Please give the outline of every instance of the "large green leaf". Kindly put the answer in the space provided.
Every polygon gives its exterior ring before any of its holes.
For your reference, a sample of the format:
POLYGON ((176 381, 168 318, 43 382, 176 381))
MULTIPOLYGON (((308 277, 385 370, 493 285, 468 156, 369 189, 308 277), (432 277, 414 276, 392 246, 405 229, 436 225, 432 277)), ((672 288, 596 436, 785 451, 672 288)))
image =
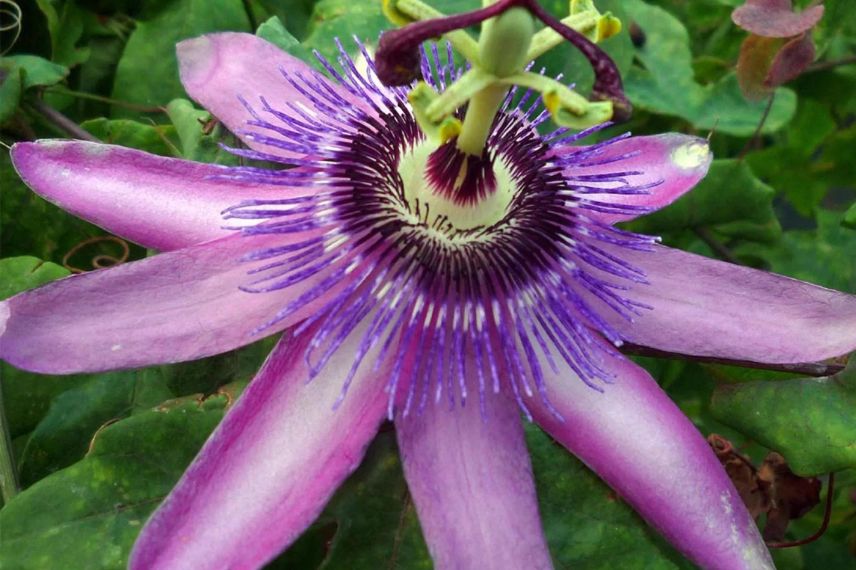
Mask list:
POLYGON ((798 211, 805 216, 811 216, 833 185, 846 185, 856 174, 856 170, 844 149, 852 149, 856 135, 856 129, 839 130, 828 106, 814 99, 802 98, 794 121, 777 137, 775 143, 761 150, 748 154, 747 160, 760 177, 782 192, 798 211))
MULTIPOLYGON (((176 98, 185 95, 179 80, 175 48, 176 43, 184 39, 219 30, 249 31, 249 22, 241 0, 175 0, 149 20, 138 23, 137 27, 130 37, 117 69, 113 92, 114 99, 150 105, 164 105, 176 98)), ((125 116, 130 112, 116 107, 115 113, 125 116)))
POLYGON ((786 380, 774 382, 763 381, 719 386, 714 393, 710 410, 717 419, 783 455, 795 473, 805 476, 815 475, 856 466, 856 367, 852 366, 847 370, 832 378, 786 380))
POLYGON ((816 216, 818 227, 813 230, 793 230, 784 233, 781 240, 776 243, 767 245, 757 244, 745 244, 735 249, 735 253, 747 259, 763 260, 775 272, 843 291, 856 294, 856 266, 853 255, 856 250, 856 234, 841 225, 843 214, 819 209, 816 216))
POLYGON ((756 178, 746 162, 730 159, 713 161, 708 174, 694 189, 666 208, 643 217, 629 224, 635 231, 656 235, 661 233, 701 227, 711 227, 724 236, 764 241, 775 240, 782 232, 772 207, 774 190, 756 178))
POLYGON ((56 568, 125 569, 130 548, 145 519, 169 491, 220 419, 234 396, 222 394, 206 398, 190 397, 162 405, 151 411, 138 414, 100 430, 83 460, 42 480, 17 496, 0 512, 0 555, 4 570, 51 570, 56 568))
POLYGON ((83 385, 67 390, 54 399, 48 412, 30 436, 19 464, 21 484, 26 487, 55 471, 81 459, 89 446, 91 440, 101 426, 126 416, 138 410, 150 408, 175 396, 167 387, 166 380, 157 368, 144 370, 116 372, 93 376, 83 385))
POLYGON ((380 435, 374 443, 358 473, 341 488, 319 522, 322 533, 326 521, 335 521, 337 529, 321 568, 332 570, 345 567, 366 570, 382 567, 393 558, 398 568, 432 568, 413 505, 409 498, 396 448, 394 432, 390 431, 380 435))
MULTIPOLYGON (((644 44, 636 48, 635 54, 641 64, 630 69, 625 79, 626 92, 633 103, 639 108, 666 115, 681 117, 700 129, 710 129, 738 136, 749 136, 754 132, 764 113, 766 102, 750 103, 743 98, 733 74, 729 74, 714 84, 702 85, 695 81, 687 29, 683 23, 664 9, 647 4, 641 0, 627 0, 622 4, 628 15, 643 31, 646 37, 644 44)), ((796 98, 792 90, 781 88, 776 91, 776 96, 761 132, 773 132, 783 127, 791 118, 795 110, 796 98)))
POLYGON ((52 60, 61 65, 71 67, 83 62, 89 57, 90 51, 87 47, 78 46, 84 31, 84 20, 87 14, 72 0, 36 0, 36 3, 46 18, 51 39, 52 60))

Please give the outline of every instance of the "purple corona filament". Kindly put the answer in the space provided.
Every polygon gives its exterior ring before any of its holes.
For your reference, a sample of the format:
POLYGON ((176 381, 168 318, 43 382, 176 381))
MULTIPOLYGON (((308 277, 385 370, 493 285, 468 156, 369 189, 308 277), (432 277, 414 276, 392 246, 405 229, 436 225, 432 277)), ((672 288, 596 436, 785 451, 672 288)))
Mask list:
MULTIPOLYGON (((626 296, 630 285, 646 283, 643 273, 614 255, 615 247, 648 250, 657 238, 621 231, 588 213, 639 214, 648 210, 643 206, 599 202, 589 194, 644 194, 656 183, 636 187, 627 180, 638 172, 621 169, 620 161, 634 154, 600 158, 623 135, 569 154, 556 149, 597 129, 573 135, 563 128, 542 137, 535 128, 548 116, 537 96, 531 105, 532 93, 509 93, 480 157, 464 156, 450 141, 433 150, 422 165, 424 180, 438 200, 412 195, 402 175, 403 163, 426 141, 407 103, 406 89, 382 86, 362 44, 369 68, 362 74, 341 46, 337 66, 316 54, 327 74, 282 74, 312 105, 275 109, 263 98, 241 100, 253 118, 245 137, 271 147, 304 155, 295 161, 255 151, 234 149, 240 156, 283 163, 294 168, 275 170, 248 167, 232 168, 225 178, 306 189, 306 193, 289 199, 244 201, 223 211, 225 219, 253 220, 256 224, 239 229, 245 234, 306 234, 306 238, 285 246, 252 252, 244 261, 263 263, 250 269, 245 289, 256 294, 297 286, 311 277, 313 284, 256 330, 261 332, 322 298, 329 299, 300 328, 317 327, 305 355, 314 378, 351 334, 362 335, 343 389, 340 403, 360 366, 372 366, 386 358, 395 359, 388 385, 390 419, 399 405, 405 414, 422 410, 431 400, 466 406, 472 395, 467 393, 465 377, 474 372, 479 381, 477 399, 483 407, 486 391, 508 390, 528 417, 524 398, 537 394, 548 405, 542 367, 555 368, 556 359, 562 359, 595 391, 613 380, 600 364, 603 344, 595 341, 599 334, 619 346, 623 337, 592 307, 595 300, 629 320, 646 308, 626 296), (465 225, 436 208, 444 201, 467 211, 478 212, 503 183, 508 195, 492 220, 465 225), (616 161, 615 173, 573 177, 571 167, 596 165, 616 161), (342 85, 354 99, 346 100, 331 85, 342 85), (500 182, 495 170, 502 167, 506 177, 500 182), (356 102, 370 102, 373 114, 356 102)), ((423 52, 420 66, 425 80, 440 91, 459 75, 448 50, 443 58, 435 47, 423 52)))

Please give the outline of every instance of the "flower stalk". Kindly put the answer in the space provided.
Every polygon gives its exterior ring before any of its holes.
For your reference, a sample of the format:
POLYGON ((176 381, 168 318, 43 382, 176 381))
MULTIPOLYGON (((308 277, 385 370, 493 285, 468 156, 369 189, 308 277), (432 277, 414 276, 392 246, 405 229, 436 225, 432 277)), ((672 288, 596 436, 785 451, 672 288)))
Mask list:
POLYGON ((3 504, 7 504, 19 492, 19 487, 10 433, 6 417, 5 408, 3 400, 2 387, 0 385, 0 493, 2 497, 3 504))

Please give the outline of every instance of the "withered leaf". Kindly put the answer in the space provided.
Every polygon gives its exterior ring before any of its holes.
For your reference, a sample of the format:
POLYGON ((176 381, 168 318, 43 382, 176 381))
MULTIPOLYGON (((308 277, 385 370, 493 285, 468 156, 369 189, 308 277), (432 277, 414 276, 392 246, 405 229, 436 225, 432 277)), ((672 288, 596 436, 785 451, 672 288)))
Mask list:
POLYGON ((740 27, 756 35, 773 38, 785 38, 799 35, 809 30, 817 24, 823 15, 824 11, 824 5, 811 6, 799 13, 793 11, 791 0, 748 0, 745 4, 732 11, 732 21, 740 27))

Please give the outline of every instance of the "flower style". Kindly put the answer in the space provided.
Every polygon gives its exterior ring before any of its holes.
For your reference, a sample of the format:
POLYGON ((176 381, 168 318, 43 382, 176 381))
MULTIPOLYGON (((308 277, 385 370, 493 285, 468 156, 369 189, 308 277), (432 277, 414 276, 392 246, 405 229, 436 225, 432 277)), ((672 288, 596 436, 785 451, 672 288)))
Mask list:
MULTIPOLYGON (((613 224, 669 204, 703 178, 711 158, 705 141, 682 135, 616 138, 588 146, 571 146, 580 136, 561 129, 543 137, 534 129, 550 116, 532 96, 507 97, 490 133, 479 176, 461 177, 454 147, 432 146, 420 130, 404 89, 383 87, 371 68, 361 73, 343 50, 338 67, 324 61, 327 77, 255 36, 225 32, 182 42, 178 48, 181 78, 189 94, 240 136, 249 149, 233 149, 239 155, 293 166, 278 170, 193 163, 113 146, 72 140, 15 144, 12 160, 24 180, 34 191, 75 214, 161 253, 141 261, 67 278, 11 298, 0 305, 1 356, 20 368, 53 374, 135 367, 200 358, 234 349, 274 332, 287 332, 173 491, 145 526, 131 556, 131 569, 258 568, 288 546, 317 517, 336 488, 355 469, 384 418, 394 419, 406 476, 432 557, 438 568, 549 568, 552 564, 541 525, 520 415, 527 416, 587 464, 692 561, 709 568, 765 568, 773 566, 752 520, 703 437, 645 371, 616 352, 614 345, 628 341, 672 352, 774 363, 799 362, 839 355, 856 347, 856 298, 801 282, 661 247, 653 239, 614 228, 613 224)), ((440 92, 459 72, 436 53, 423 59, 423 76, 440 92)))

